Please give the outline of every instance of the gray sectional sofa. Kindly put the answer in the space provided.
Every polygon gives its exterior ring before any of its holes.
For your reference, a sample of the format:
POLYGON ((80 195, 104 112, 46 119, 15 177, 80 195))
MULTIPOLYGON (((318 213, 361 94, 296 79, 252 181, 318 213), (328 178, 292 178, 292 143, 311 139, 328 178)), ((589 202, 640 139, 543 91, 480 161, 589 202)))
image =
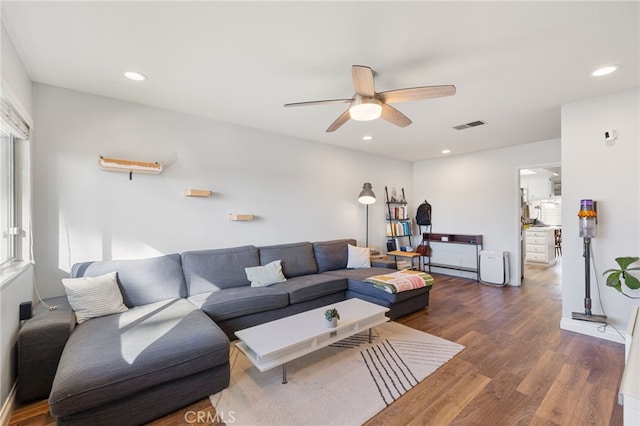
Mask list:
POLYGON ((18 335, 18 398, 20 402, 48 397, 51 412, 59 424, 140 424, 164 415, 222 390, 229 385, 229 347, 235 331, 272 320, 354 297, 389 307, 388 317, 394 319, 428 306, 430 286, 392 295, 362 281, 370 276, 388 273, 389 261, 363 269, 347 269, 348 244, 356 245, 354 239, 314 242, 305 242, 258 247, 252 246, 183 252, 149 259, 87 262, 73 265, 72 277, 90 277, 116 271, 119 285, 128 311, 96 318, 77 324, 65 297, 46 301, 59 307, 52 312, 39 304, 32 318, 25 322, 18 335), (268 264, 279 259, 286 280, 266 287, 251 287, 244 268, 268 264))

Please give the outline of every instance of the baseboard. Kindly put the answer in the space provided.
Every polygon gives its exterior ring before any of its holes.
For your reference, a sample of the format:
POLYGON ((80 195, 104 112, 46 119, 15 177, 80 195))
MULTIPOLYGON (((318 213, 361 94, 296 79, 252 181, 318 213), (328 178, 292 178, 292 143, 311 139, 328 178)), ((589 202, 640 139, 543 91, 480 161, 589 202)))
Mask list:
POLYGON ((14 383, 9 394, 4 402, 0 411, 0 426, 7 426, 15 407, 16 401, 17 382, 14 383))
POLYGON ((604 324, 578 320, 574 320, 570 318, 562 318, 560 324, 560 328, 564 330, 575 332, 618 343, 624 344, 624 339, 617 331, 610 326, 606 327, 603 331, 604 324))

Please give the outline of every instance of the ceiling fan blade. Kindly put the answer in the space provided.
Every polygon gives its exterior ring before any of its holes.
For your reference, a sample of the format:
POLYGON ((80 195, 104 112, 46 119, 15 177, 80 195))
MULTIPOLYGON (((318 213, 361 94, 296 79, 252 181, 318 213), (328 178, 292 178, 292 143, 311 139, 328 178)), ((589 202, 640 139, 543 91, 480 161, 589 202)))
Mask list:
POLYGON ((434 98, 454 95, 456 92, 456 87, 453 85, 443 85, 439 86, 426 86, 393 90, 379 93, 377 97, 382 101, 386 103, 394 103, 411 101, 434 98))
POLYGON ((375 86, 374 81, 373 72, 370 67, 358 65, 352 65, 352 79, 354 88, 356 94, 366 97, 373 97, 375 94, 375 86))
POLYGON ((382 103, 382 107, 381 118, 387 121, 400 127, 405 127, 411 124, 413 122, 409 118, 393 107, 387 104, 382 103))
POLYGON ((349 109, 348 109, 340 115, 327 129, 326 132, 332 132, 336 130, 349 120, 350 116, 349 109))
POLYGON ((348 103, 353 101, 353 99, 333 99, 331 100, 308 101, 304 102, 288 103, 284 105, 285 107, 306 106, 319 105, 323 104, 344 103, 348 103))

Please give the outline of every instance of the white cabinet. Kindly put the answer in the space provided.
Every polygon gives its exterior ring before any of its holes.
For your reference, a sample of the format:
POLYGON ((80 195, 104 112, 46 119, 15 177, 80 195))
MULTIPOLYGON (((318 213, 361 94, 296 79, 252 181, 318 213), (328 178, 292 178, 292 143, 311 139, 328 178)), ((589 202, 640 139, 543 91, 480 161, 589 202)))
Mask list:
POLYGON ((534 263, 539 264, 552 265, 556 262, 555 253, 555 247, 554 228, 531 228, 526 231, 526 254, 525 258, 528 263, 534 263))
POLYGON ((550 199, 553 197, 553 189, 552 180, 550 177, 538 176, 532 176, 530 177, 522 178, 521 182, 521 186, 525 189, 527 201, 550 199))
POLYGON ((625 367, 619 390, 619 402, 623 407, 623 425, 640 425, 640 382, 638 378, 640 374, 640 308, 636 305, 632 310, 632 314, 629 320, 625 336, 625 367))

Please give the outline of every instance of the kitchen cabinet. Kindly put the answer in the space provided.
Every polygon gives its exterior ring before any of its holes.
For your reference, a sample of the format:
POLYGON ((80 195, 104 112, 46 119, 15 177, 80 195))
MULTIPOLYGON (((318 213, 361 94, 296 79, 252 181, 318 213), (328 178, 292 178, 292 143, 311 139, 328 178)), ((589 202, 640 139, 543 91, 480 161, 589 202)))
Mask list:
POLYGON ((540 264, 550 266, 556 263, 555 250, 555 246, 554 229, 545 227, 534 227, 527 229, 525 236, 526 252, 525 259, 527 263, 540 264))
POLYGON ((551 178, 543 177, 530 177, 528 180, 527 193, 527 197, 529 201, 534 200, 538 200, 549 199, 553 197, 553 189, 552 182, 551 178))

